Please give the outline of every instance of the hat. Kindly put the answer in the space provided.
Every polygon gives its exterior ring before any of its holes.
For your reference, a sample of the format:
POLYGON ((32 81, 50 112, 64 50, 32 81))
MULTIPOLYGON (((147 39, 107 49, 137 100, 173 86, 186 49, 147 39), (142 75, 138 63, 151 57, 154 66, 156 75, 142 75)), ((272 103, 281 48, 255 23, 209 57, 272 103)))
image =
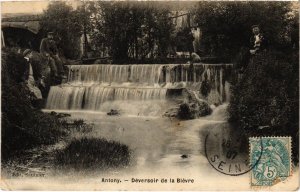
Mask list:
POLYGON ((252 25, 251 27, 252 29, 256 27, 260 28, 259 27, 259 25, 252 25))
POLYGON ((26 49, 23 53, 23 56, 25 56, 32 52, 30 49, 26 49))
POLYGON ((51 31, 46 34, 50 35, 53 35, 55 33, 51 31))

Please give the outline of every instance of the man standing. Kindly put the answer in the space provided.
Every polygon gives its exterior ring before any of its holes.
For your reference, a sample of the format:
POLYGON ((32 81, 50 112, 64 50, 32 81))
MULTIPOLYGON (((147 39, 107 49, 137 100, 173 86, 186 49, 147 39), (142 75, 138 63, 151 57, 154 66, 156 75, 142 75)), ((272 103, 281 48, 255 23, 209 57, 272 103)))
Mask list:
POLYGON ((255 36, 252 36, 250 40, 251 46, 253 46, 251 50, 250 51, 251 54, 253 55, 257 53, 266 49, 267 43, 265 38, 261 32, 260 33, 260 29, 258 25, 253 25, 252 27, 252 31, 254 35, 255 36))
POLYGON ((189 52, 190 59, 192 58, 192 54, 194 51, 194 47, 193 43, 195 38, 194 37, 192 32, 191 29, 188 29, 187 40, 187 48, 189 52))
POLYGON ((48 59, 51 70, 54 76, 54 77, 62 79, 63 78, 65 78, 64 73, 62 62, 58 55, 58 50, 57 48, 55 40, 54 42, 53 32, 48 32, 47 37, 42 39, 40 46, 40 53, 47 57, 48 59))
POLYGON ((26 83, 26 85, 29 89, 34 95, 37 99, 43 99, 41 91, 38 86, 40 85, 44 86, 43 78, 41 72, 41 68, 36 65, 36 63, 32 62, 33 54, 31 50, 30 49, 26 49, 23 53, 24 58, 27 60, 28 64, 28 70, 25 72, 27 73, 26 76, 27 76, 25 81, 26 83), (39 82, 38 84, 35 82, 39 82))

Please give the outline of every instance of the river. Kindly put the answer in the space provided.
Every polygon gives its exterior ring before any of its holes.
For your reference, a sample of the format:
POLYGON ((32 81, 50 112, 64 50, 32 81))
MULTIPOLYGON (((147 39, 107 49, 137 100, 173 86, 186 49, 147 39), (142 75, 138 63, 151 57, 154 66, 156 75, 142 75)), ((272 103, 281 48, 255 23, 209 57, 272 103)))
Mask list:
MULTIPOLYGON (((227 109, 230 96, 228 79, 232 65, 228 64, 200 64, 190 65, 184 64, 162 65, 89 65, 69 66, 68 81, 61 85, 51 87, 48 97, 45 112, 55 111, 69 113, 71 119, 83 119, 87 123, 93 125, 91 130, 85 133, 74 131, 69 135, 69 139, 56 144, 52 149, 61 149, 69 143, 71 139, 84 137, 97 138, 103 138, 110 141, 115 141, 128 146, 131 152, 131 159, 128 167, 103 169, 83 170, 65 168, 61 169, 48 168, 44 177, 11 178, 9 184, 11 189, 33 189, 32 182, 36 182, 34 188, 40 189, 55 190, 59 189, 74 190, 172 190, 250 190, 250 172, 236 176, 225 175, 213 168, 206 157, 205 142, 208 134, 217 138, 228 137, 231 130, 238 130, 227 123, 227 109), (196 92, 201 99, 205 99, 213 109, 212 115, 191 120, 181 121, 175 118, 163 117, 164 112, 175 104, 178 98, 185 99, 179 94, 179 89, 188 89, 196 92), (113 108, 119 111, 120 115, 110 116, 106 114, 113 108), (202 82, 207 82, 207 93, 200 93, 202 82), (156 183, 146 183, 151 181, 156 183)), ((285 182, 295 190, 297 186, 297 176, 289 178, 285 182)), ((277 190, 287 184, 279 183, 271 188, 277 190)), ((240 157, 248 159, 247 150, 243 150, 244 154, 240 157)), ((220 145, 213 142, 209 145, 213 147, 220 145)), ((248 147, 246 139, 242 145, 248 147)), ((221 138, 214 141, 220 143, 221 138)))

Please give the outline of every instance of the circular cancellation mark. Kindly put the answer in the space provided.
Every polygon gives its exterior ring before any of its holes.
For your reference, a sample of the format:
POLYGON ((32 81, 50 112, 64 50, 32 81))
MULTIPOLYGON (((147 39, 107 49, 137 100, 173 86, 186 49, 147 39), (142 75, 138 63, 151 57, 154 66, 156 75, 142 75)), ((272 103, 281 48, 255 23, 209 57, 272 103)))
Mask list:
POLYGON ((250 163, 249 158, 249 141, 247 137, 240 133, 238 133, 229 128, 224 128, 218 133, 213 131, 206 135, 205 140, 205 154, 208 161, 213 168, 219 172, 228 175, 233 176, 237 176, 248 173, 250 171, 255 167, 260 160, 263 150, 262 140, 260 139, 261 150, 260 155, 256 162, 250 163))

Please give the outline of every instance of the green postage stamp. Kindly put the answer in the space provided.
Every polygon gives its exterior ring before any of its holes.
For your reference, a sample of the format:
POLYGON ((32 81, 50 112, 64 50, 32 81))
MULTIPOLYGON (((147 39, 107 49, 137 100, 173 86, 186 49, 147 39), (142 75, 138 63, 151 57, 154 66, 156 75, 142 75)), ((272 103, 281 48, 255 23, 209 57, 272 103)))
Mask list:
POLYGON ((250 145, 250 160, 251 164, 256 164, 251 171, 251 186, 272 186, 277 183, 283 181, 291 175, 291 137, 266 137, 258 138, 254 137, 249 139, 250 145))

